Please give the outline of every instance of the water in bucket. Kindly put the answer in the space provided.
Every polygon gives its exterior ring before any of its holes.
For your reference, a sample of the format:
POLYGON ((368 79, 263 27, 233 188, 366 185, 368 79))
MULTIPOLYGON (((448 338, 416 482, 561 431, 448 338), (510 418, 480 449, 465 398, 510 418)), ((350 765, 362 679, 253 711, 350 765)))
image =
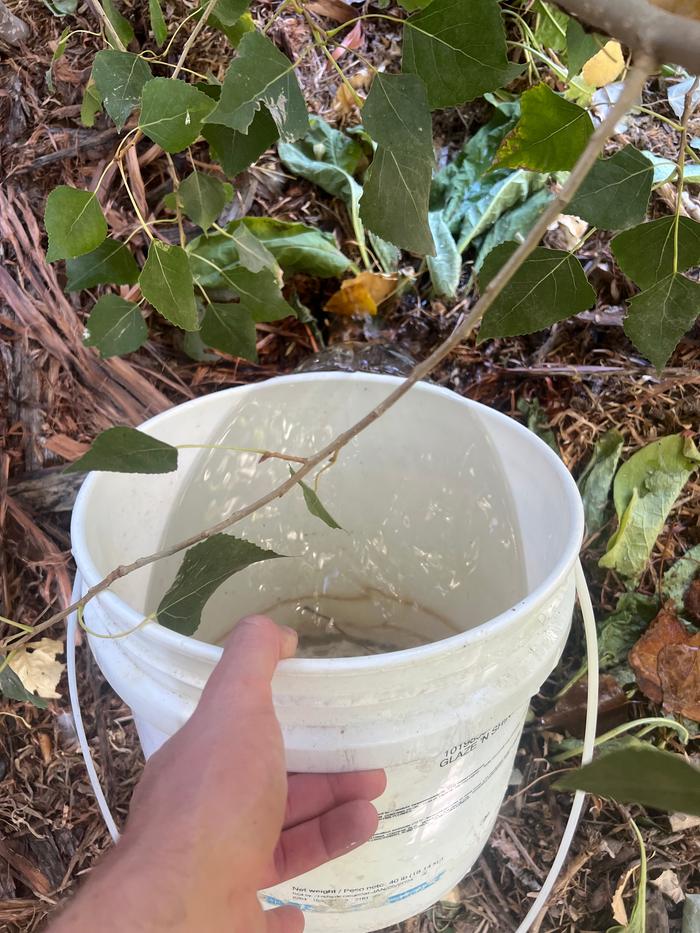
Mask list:
MULTIPOLYGON (((462 442, 432 418, 394 419, 375 423, 343 450, 337 462, 319 475, 316 492, 343 530, 333 530, 307 511, 301 490, 294 490, 232 528, 231 532, 289 557, 254 565, 227 581, 209 602, 197 637, 215 644, 223 640, 238 617, 260 612, 299 631, 301 657, 342 657, 385 653, 437 641, 474 627, 516 604, 526 593, 526 582, 515 512, 497 451, 487 436, 465 424, 462 442), (413 434, 411 459, 404 457, 405 441, 396 431, 413 434)), ((297 388, 293 405, 272 407, 267 399, 251 396, 235 407, 213 432, 191 438, 191 443, 206 445, 193 462, 165 526, 160 546, 165 547, 209 526, 259 497, 289 476, 290 463, 274 458, 260 463, 260 453, 230 448, 254 448, 300 457, 310 455, 355 420, 359 401, 334 393, 325 412, 316 389, 307 399, 297 388)), ((174 577, 181 555, 153 567, 147 610, 154 610, 174 577)), ((464 420, 474 417, 465 409, 464 420)))

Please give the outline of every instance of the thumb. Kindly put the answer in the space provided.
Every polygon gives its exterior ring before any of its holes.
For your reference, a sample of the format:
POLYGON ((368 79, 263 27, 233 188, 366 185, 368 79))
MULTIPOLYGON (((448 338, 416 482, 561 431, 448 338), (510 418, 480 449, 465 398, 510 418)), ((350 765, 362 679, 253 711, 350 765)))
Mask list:
POLYGON ((249 616, 239 621, 225 643, 223 656, 216 666, 205 687, 200 702, 200 707, 215 705, 224 709, 238 709, 270 704, 271 699, 271 681, 279 661, 294 656, 297 646, 297 633, 290 628, 276 625, 272 620, 264 616, 249 616))

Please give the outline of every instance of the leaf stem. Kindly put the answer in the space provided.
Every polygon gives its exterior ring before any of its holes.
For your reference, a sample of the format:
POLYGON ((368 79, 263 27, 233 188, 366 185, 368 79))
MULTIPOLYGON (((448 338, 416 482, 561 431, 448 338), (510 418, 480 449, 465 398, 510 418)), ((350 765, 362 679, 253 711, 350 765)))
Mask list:
POLYGON ((555 220, 577 191, 618 123, 638 97, 650 72, 656 67, 656 62, 643 52, 628 73, 619 97, 602 123, 596 128, 563 187, 520 245, 492 279, 476 303, 447 339, 423 361, 415 366, 409 376, 363 417, 306 460, 292 476, 250 504, 239 509, 217 524, 182 541, 114 569, 102 579, 90 587, 81 598, 35 627, 35 633, 50 627, 86 604, 118 580, 159 560, 181 552, 224 531, 273 501, 282 497, 317 466, 323 463, 376 421, 397 402, 418 382, 425 377, 472 333, 486 312, 539 242, 551 223, 555 220))
POLYGON ((140 224, 150 240, 154 240, 155 238, 142 214, 129 185, 123 165, 122 161, 119 160, 118 164, 123 183, 140 224))
POLYGON ((219 450, 257 454, 261 456, 261 462, 268 459, 278 459, 290 462, 305 464, 308 458, 285 454, 278 452, 265 449, 223 445, 189 444, 176 445, 177 450, 188 449, 219 450))
MULTIPOLYGON (((664 717, 648 717, 624 723, 597 737, 593 745, 597 747, 637 727, 644 726, 636 737, 640 738, 656 728, 667 728, 674 729, 678 734, 683 745, 687 745, 690 739, 690 735, 687 729, 680 723, 664 717)), ((551 761, 555 763, 563 762, 580 754, 584 746, 581 744, 572 749, 569 749, 552 757, 551 761)))
POLYGON ((4 616, 0 615, 0 622, 17 628, 26 633, 33 633, 35 627, 23 623, 17 622, 4 616))
POLYGON ((696 77, 685 96, 684 107, 681 123, 681 132, 677 168, 677 195, 674 219, 673 262, 673 274, 678 273, 679 249, 679 239, 680 221, 682 206, 682 198, 684 183, 687 139, 688 133, 688 126, 694 107, 694 95, 699 83, 700 78, 696 77))

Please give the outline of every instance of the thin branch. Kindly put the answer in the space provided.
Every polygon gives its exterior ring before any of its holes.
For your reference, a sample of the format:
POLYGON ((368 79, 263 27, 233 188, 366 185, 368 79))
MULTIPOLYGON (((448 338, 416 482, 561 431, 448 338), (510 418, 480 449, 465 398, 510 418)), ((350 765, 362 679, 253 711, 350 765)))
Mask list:
POLYGON ((558 6, 584 23, 619 40, 639 54, 644 53, 657 62, 670 62, 681 65, 693 73, 700 73, 700 21, 670 13, 645 0, 554 0, 558 6))
POLYGON ((210 0, 194 27, 184 45, 177 63, 172 75, 173 79, 177 78, 184 65, 191 48, 199 34, 206 24, 208 19, 218 2, 218 0, 210 0))
POLYGON ((696 76, 685 96, 684 107, 681 122, 682 127, 679 148, 678 162, 677 197, 674 221, 673 266, 674 274, 678 272, 680 219, 682 210, 682 198, 685 176, 686 147, 687 143, 689 121, 694 109, 694 97, 700 79, 696 76))
POLYGON ((35 634, 43 631, 83 606, 118 580, 159 560, 183 551, 227 530, 235 524, 287 493, 316 467, 333 457, 354 438, 376 421, 408 392, 418 382, 424 378, 473 331, 489 308, 522 264, 534 250, 549 227, 573 197, 621 119, 639 97, 649 73, 657 66, 655 62, 643 53, 630 71, 618 99, 606 118, 596 129, 562 189, 541 216, 526 238, 490 282, 475 305, 445 341, 381 402, 354 425, 343 432, 318 452, 308 457, 294 475, 254 502, 238 510, 212 527, 185 540, 128 564, 117 567, 102 580, 90 588, 82 598, 34 628, 35 634))
POLYGON ((106 31, 111 34, 112 38, 117 49, 122 51, 126 51, 126 47, 122 41, 116 29, 108 18, 100 0, 89 0, 90 4, 97 13, 99 17, 102 21, 106 31))

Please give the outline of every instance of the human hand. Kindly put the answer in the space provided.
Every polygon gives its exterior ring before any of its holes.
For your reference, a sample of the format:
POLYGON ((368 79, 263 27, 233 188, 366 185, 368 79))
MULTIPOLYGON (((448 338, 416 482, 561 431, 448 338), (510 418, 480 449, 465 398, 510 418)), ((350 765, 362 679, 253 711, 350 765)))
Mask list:
POLYGON ((102 933, 137 931, 154 933, 301 933, 304 926, 303 913, 289 907, 263 913, 255 892, 306 872, 366 842, 376 830, 378 816, 370 801, 382 794, 386 781, 383 771, 333 775, 301 774, 286 776, 281 732, 272 703, 271 680, 278 661, 295 655, 297 634, 258 615, 241 621, 235 628, 190 720, 150 759, 135 792, 124 836, 49 933, 78 933, 99 928, 102 933))

